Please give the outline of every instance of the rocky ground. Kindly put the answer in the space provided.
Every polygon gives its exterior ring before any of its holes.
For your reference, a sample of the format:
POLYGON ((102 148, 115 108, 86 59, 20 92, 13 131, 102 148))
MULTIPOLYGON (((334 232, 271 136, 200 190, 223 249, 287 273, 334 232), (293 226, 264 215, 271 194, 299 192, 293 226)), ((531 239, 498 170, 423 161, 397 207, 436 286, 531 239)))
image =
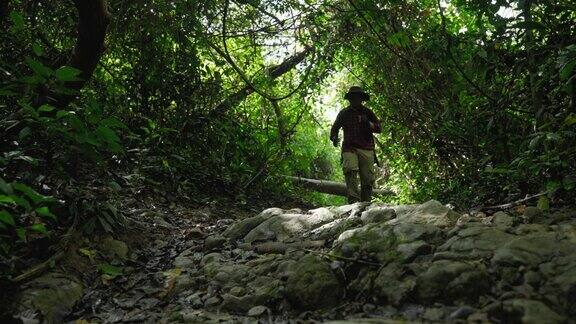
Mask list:
POLYGON ((216 215, 209 209, 157 211, 142 211, 124 236, 103 238, 98 244, 84 246, 81 241, 62 266, 26 284, 18 298, 18 317, 31 322, 35 320, 95 322, 286 322, 300 323, 347 320, 364 322, 424 321, 526 323, 571 323, 576 315, 576 211, 567 209, 543 213, 538 208, 521 206, 509 211, 458 213, 436 201, 429 201, 423 204, 394 206, 358 203, 353 205, 306 210, 269 208, 256 215, 239 219, 222 214, 216 215))

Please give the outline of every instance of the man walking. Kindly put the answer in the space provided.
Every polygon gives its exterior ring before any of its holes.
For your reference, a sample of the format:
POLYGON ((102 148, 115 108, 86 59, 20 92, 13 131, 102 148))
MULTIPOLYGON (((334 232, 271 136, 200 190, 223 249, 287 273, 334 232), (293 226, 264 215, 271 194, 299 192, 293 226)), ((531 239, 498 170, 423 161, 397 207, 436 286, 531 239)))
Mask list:
POLYGON ((338 145, 338 135, 340 128, 343 128, 344 136, 342 148, 343 171, 345 176, 349 203, 353 203, 359 201, 370 201, 374 182, 374 165, 375 161, 374 144, 374 139, 372 133, 381 133, 381 126, 380 122, 374 113, 369 109, 365 107, 362 103, 369 100, 369 96, 360 86, 352 86, 344 97, 350 103, 348 107, 340 111, 331 129, 330 138, 336 148, 338 145), (358 188, 359 186, 358 175, 360 175, 360 193, 358 188))

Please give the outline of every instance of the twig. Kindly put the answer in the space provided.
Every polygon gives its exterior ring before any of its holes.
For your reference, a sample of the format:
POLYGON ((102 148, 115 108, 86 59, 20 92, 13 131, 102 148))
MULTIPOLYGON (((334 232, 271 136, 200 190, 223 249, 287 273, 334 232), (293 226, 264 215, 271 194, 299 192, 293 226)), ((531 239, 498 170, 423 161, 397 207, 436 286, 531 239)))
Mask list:
POLYGON ((481 207, 477 209, 472 209, 475 211, 492 210, 496 209, 497 210, 503 210, 508 209, 515 206, 533 199, 547 194, 551 192, 552 191, 543 191, 545 192, 538 193, 513 202, 500 205, 481 207))
POLYGON ((19 284, 34 278, 40 275, 52 267, 54 263, 60 261, 66 253, 63 251, 59 251, 47 260, 29 269, 25 272, 18 276, 12 279, 11 282, 15 284, 19 284))

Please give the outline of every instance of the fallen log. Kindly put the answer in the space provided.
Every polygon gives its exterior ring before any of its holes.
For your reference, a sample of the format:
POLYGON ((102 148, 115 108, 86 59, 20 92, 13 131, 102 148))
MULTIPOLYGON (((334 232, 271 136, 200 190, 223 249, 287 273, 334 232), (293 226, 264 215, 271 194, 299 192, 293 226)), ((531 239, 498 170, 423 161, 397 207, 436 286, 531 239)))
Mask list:
MULTIPOLYGON (((346 184, 334 181, 314 179, 300 177, 290 176, 283 176, 286 178, 291 180, 295 183, 305 188, 318 192, 335 195, 342 196, 347 196, 346 184)), ((395 193, 388 189, 374 189, 373 194, 378 195, 395 195, 395 193)))

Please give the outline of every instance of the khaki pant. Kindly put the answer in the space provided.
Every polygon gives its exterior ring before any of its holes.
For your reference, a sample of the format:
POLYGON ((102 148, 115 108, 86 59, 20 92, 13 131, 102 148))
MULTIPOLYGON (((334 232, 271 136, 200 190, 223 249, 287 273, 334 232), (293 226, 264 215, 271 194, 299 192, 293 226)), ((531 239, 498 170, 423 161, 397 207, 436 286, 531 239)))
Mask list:
POLYGON ((349 203, 352 203, 358 201, 370 201, 375 178, 374 177, 374 151, 372 150, 355 149, 354 152, 342 152, 343 162, 343 172, 345 176, 349 203), (360 184, 361 189, 359 192, 359 185, 360 184), (359 174, 360 179, 357 178, 359 174))

